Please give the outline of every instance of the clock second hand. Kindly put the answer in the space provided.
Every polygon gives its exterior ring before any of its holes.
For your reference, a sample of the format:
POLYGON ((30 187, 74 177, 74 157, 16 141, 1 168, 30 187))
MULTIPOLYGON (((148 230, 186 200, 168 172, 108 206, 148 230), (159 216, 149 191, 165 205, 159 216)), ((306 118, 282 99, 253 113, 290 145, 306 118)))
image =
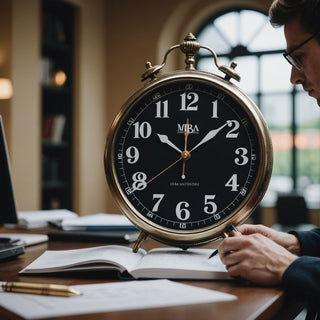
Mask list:
POLYGON ((174 162, 170 164, 170 165, 160 172, 146 182, 146 184, 148 184, 157 178, 162 174, 172 167, 184 158, 181 157, 179 158, 174 162))

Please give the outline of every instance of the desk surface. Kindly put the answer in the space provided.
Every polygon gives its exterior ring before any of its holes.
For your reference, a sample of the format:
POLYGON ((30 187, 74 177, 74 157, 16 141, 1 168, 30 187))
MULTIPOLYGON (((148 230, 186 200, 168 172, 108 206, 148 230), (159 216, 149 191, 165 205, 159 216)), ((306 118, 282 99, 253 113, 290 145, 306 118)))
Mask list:
MULTIPOLYGON (((105 319, 103 320, 112 319, 116 320, 128 319, 132 320, 137 319, 141 320, 148 319, 169 319, 182 320, 195 319, 199 320, 204 319, 222 319, 226 320, 231 319, 243 320, 254 319, 292 319, 301 311, 303 304, 299 302, 290 300, 281 289, 260 287, 245 282, 219 281, 181 281, 184 283, 205 288, 216 290, 236 295, 239 299, 229 302, 211 303, 173 307, 105 313, 94 314, 94 320, 105 319)), ((78 276, 56 276, 52 277, 44 276, 19 276, 18 272, 34 260, 47 249, 54 250, 72 249, 102 245, 108 245, 104 243, 64 242, 58 241, 49 241, 48 243, 27 247, 24 254, 13 260, 0 263, 0 281, 21 281, 39 283, 54 283, 70 285, 96 283, 118 281, 105 278, 103 273, 78 276)), ((11 313, 0 307, 0 319, 15 320, 21 318, 11 313)), ((93 319, 93 315, 79 315, 72 317, 49 318, 52 319, 65 319, 89 320, 93 319)), ((153 247, 162 245, 152 240, 147 239, 142 246, 147 250, 153 247)), ((10 231, 0 228, 0 232, 10 232, 10 231)))

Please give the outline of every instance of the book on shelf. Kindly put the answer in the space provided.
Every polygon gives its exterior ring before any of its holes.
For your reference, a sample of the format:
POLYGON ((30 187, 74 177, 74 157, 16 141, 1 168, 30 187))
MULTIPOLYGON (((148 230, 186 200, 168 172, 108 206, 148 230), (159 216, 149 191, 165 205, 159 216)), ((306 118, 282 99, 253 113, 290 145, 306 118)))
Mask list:
POLYGON ((65 27, 62 20, 57 16, 53 14, 44 12, 42 14, 42 38, 51 41, 61 43, 66 43, 67 40, 66 37, 65 27))
POLYGON ((55 67, 53 59, 48 57, 42 57, 40 60, 39 72, 40 82, 41 84, 49 86, 49 85, 53 85, 53 79, 55 67))
POLYGON ((206 249, 194 248, 186 250, 171 247, 157 248, 147 251, 140 249, 135 254, 130 247, 118 245, 108 245, 95 247, 78 249, 53 251, 47 250, 39 257, 20 272, 20 274, 45 274, 65 272, 94 271, 106 271, 116 272, 120 278, 151 279, 158 279, 162 278, 173 279, 191 279, 195 280, 206 279, 206 280, 231 279, 218 255, 208 259, 213 249, 206 249))
POLYGON ((43 141, 48 142, 57 143, 61 143, 63 140, 63 136, 66 124, 66 116, 62 114, 57 114, 59 115, 47 115, 43 117, 43 141))

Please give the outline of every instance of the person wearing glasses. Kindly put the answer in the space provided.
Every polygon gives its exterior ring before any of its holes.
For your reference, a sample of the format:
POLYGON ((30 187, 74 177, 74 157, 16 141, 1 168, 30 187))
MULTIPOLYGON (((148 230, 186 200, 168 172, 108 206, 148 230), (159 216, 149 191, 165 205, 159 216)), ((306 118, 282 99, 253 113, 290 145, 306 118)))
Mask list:
MULTIPOLYGON (((244 225, 238 226, 238 232, 233 231, 233 236, 223 240, 218 248, 220 258, 232 276, 244 278, 261 285, 281 285, 287 292, 301 296, 310 304, 307 319, 320 319, 320 228, 316 228, 309 231, 284 233, 277 231, 262 225, 244 225)), ((284 57, 292 66, 290 81, 295 85, 301 85, 309 95, 317 100, 317 103, 320 107, 320 0, 275 0, 271 5, 269 12, 270 22, 275 27, 284 25, 284 34, 286 39, 287 47, 284 57)))

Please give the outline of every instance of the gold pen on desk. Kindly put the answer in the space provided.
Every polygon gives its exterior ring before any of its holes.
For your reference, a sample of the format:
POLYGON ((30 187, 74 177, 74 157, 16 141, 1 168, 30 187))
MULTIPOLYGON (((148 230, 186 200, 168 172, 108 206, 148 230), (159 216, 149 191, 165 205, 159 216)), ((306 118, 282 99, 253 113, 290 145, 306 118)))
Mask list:
POLYGON ((23 293, 35 294, 44 295, 55 296, 68 297, 81 295, 81 293, 74 289, 64 285, 52 284, 24 283, 26 282, 0 282, 1 284, 2 291, 8 292, 23 293))

